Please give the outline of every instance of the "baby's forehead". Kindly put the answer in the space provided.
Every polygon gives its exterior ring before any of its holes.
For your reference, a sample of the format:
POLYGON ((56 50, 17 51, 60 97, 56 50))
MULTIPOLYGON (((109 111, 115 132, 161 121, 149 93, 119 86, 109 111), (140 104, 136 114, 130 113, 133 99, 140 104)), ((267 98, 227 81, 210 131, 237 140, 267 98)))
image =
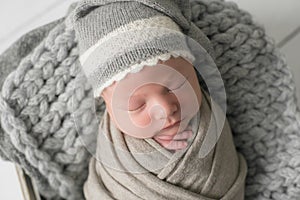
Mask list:
POLYGON ((147 65, 141 66, 141 68, 137 70, 137 69, 133 72, 127 72, 123 78, 118 81, 114 81, 112 85, 106 89, 112 91, 118 86, 127 89, 132 86, 136 86, 135 87, 144 85, 148 83, 155 83, 163 85, 167 85, 173 82, 177 82, 186 78, 189 73, 191 73, 191 69, 193 69, 193 65, 181 57, 176 58, 172 58, 166 61, 159 61, 156 65, 150 66, 152 65, 147 65))

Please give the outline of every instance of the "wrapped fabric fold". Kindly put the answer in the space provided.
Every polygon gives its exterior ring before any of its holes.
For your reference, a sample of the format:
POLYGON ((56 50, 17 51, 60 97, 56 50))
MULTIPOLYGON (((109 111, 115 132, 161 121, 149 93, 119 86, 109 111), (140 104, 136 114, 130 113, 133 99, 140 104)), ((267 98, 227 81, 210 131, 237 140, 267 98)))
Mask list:
POLYGON ((214 119, 214 114, 225 114, 221 112, 215 113, 211 112, 210 102, 214 102, 203 89, 204 96, 199 111, 190 122, 194 135, 189 141, 187 148, 175 152, 171 152, 161 146, 154 140, 150 138, 146 139, 137 139, 124 134, 119 130, 111 120, 106 110, 99 126, 98 142, 96 156, 91 158, 89 166, 89 175, 84 187, 84 192, 86 199, 125 199, 156 199, 167 200, 174 199, 197 200, 201 199, 206 200, 220 199, 225 200, 240 200, 244 199, 244 193, 245 181, 247 170, 246 162, 242 155, 236 151, 232 138, 232 133, 227 121, 225 123, 219 138, 215 137, 216 143, 210 152, 203 158, 200 157, 201 148, 204 143, 204 139, 208 134, 216 133, 216 122, 214 119), (214 130, 208 131, 208 127, 214 130))

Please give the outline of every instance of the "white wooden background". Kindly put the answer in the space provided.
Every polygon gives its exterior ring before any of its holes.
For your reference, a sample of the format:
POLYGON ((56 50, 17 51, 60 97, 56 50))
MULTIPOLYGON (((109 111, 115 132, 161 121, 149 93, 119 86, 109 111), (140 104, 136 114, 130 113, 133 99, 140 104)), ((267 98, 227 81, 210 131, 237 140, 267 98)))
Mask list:
MULTIPOLYGON (((264 25, 269 35, 273 37, 280 47, 282 51, 286 56, 287 61, 293 73, 297 87, 298 99, 300 99, 300 65, 297 59, 300 55, 300 1, 296 0, 275 1, 273 0, 232 0, 235 2, 243 9, 247 10, 253 15, 255 20, 261 24, 264 25)), ((0 14, 0 53, 4 51, 11 43, 19 38, 23 34, 39 26, 59 18, 63 16, 71 2, 75 2, 75 0, 18 0, 1 1, 0 14)), ((23 200, 14 165, 7 162, 0 161, 0 200, 23 200)))

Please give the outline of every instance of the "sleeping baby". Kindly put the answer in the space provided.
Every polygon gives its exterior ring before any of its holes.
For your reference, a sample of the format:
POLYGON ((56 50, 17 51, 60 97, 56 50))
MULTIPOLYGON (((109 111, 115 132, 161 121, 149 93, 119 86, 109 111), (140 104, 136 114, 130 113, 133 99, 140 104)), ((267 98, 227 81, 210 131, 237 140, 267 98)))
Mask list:
POLYGON ((206 90, 201 87, 194 64, 199 55, 195 55, 187 43, 186 35, 195 39, 195 42, 212 55, 212 48, 207 37, 190 20, 190 9, 188 1, 164 1, 146 0, 141 1, 101 0, 86 0, 79 3, 74 11, 74 28, 78 41, 82 68, 93 88, 95 98, 103 98, 106 108, 99 124, 97 139, 96 155, 91 158, 89 165, 89 174, 84 186, 84 194, 86 199, 156 199, 186 199, 194 200, 202 199, 243 200, 247 167, 245 159, 235 148, 231 130, 225 115, 206 90), (225 120, 220 129, 217 116, 222 116, 225 120))
POLYGON ((117 120, 114 116, 112 107, 118 116, 122 115, 122 110, 129 114, 125 117, 128 121, 121 119, 117 127, 124 133, 137 138, 152 138, 162 146, 172 151, 183 149, 187 146, 187 141, 192 135, 191 127, 187 125, 197 112, 202 99, 199 84, 196 73, 192 65, 181 57, 172 57, 163 63, 161 60, 157 63, 162 63, 165 65, 153 67, 150 66, 144 67, 140 72, 128 74, 124 79, 105 88, 100 96, 103 97, 106 104, 107 111, 115 124, 117 120), (115 98, 114 105, 112 105, 112 98, 115 98), (144 127, 143 132, 137 127, 144 127), (134 93, 130 94, 129 90, 134 90, 134 93), (152 123, 152 127, 144 128, 152 123), (185 96, 190 98, 183 99, 185 96))

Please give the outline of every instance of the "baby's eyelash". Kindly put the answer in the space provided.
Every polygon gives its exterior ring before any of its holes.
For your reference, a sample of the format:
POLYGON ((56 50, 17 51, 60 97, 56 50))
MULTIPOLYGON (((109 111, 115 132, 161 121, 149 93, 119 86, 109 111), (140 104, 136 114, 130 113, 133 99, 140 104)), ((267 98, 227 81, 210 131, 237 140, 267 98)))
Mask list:
MULTIPOLYGON (((142 104, 142 105, 137 108, 133 110, 128 110, 128 112, 136 112, 145 106, 145 103, 142 104)), ((185 80, 179 87, 178 87, 174 89, 173 89, 167 91, 172 91, 176 90, 180 88, 187 82, 188 78, 187 76, 185 80)))
POLYGON ((128 110, 128 112, 135 112, 139 110, 143 107, 144 107, 145 103, 144 102, 141 106, 133 110, 128 110))

